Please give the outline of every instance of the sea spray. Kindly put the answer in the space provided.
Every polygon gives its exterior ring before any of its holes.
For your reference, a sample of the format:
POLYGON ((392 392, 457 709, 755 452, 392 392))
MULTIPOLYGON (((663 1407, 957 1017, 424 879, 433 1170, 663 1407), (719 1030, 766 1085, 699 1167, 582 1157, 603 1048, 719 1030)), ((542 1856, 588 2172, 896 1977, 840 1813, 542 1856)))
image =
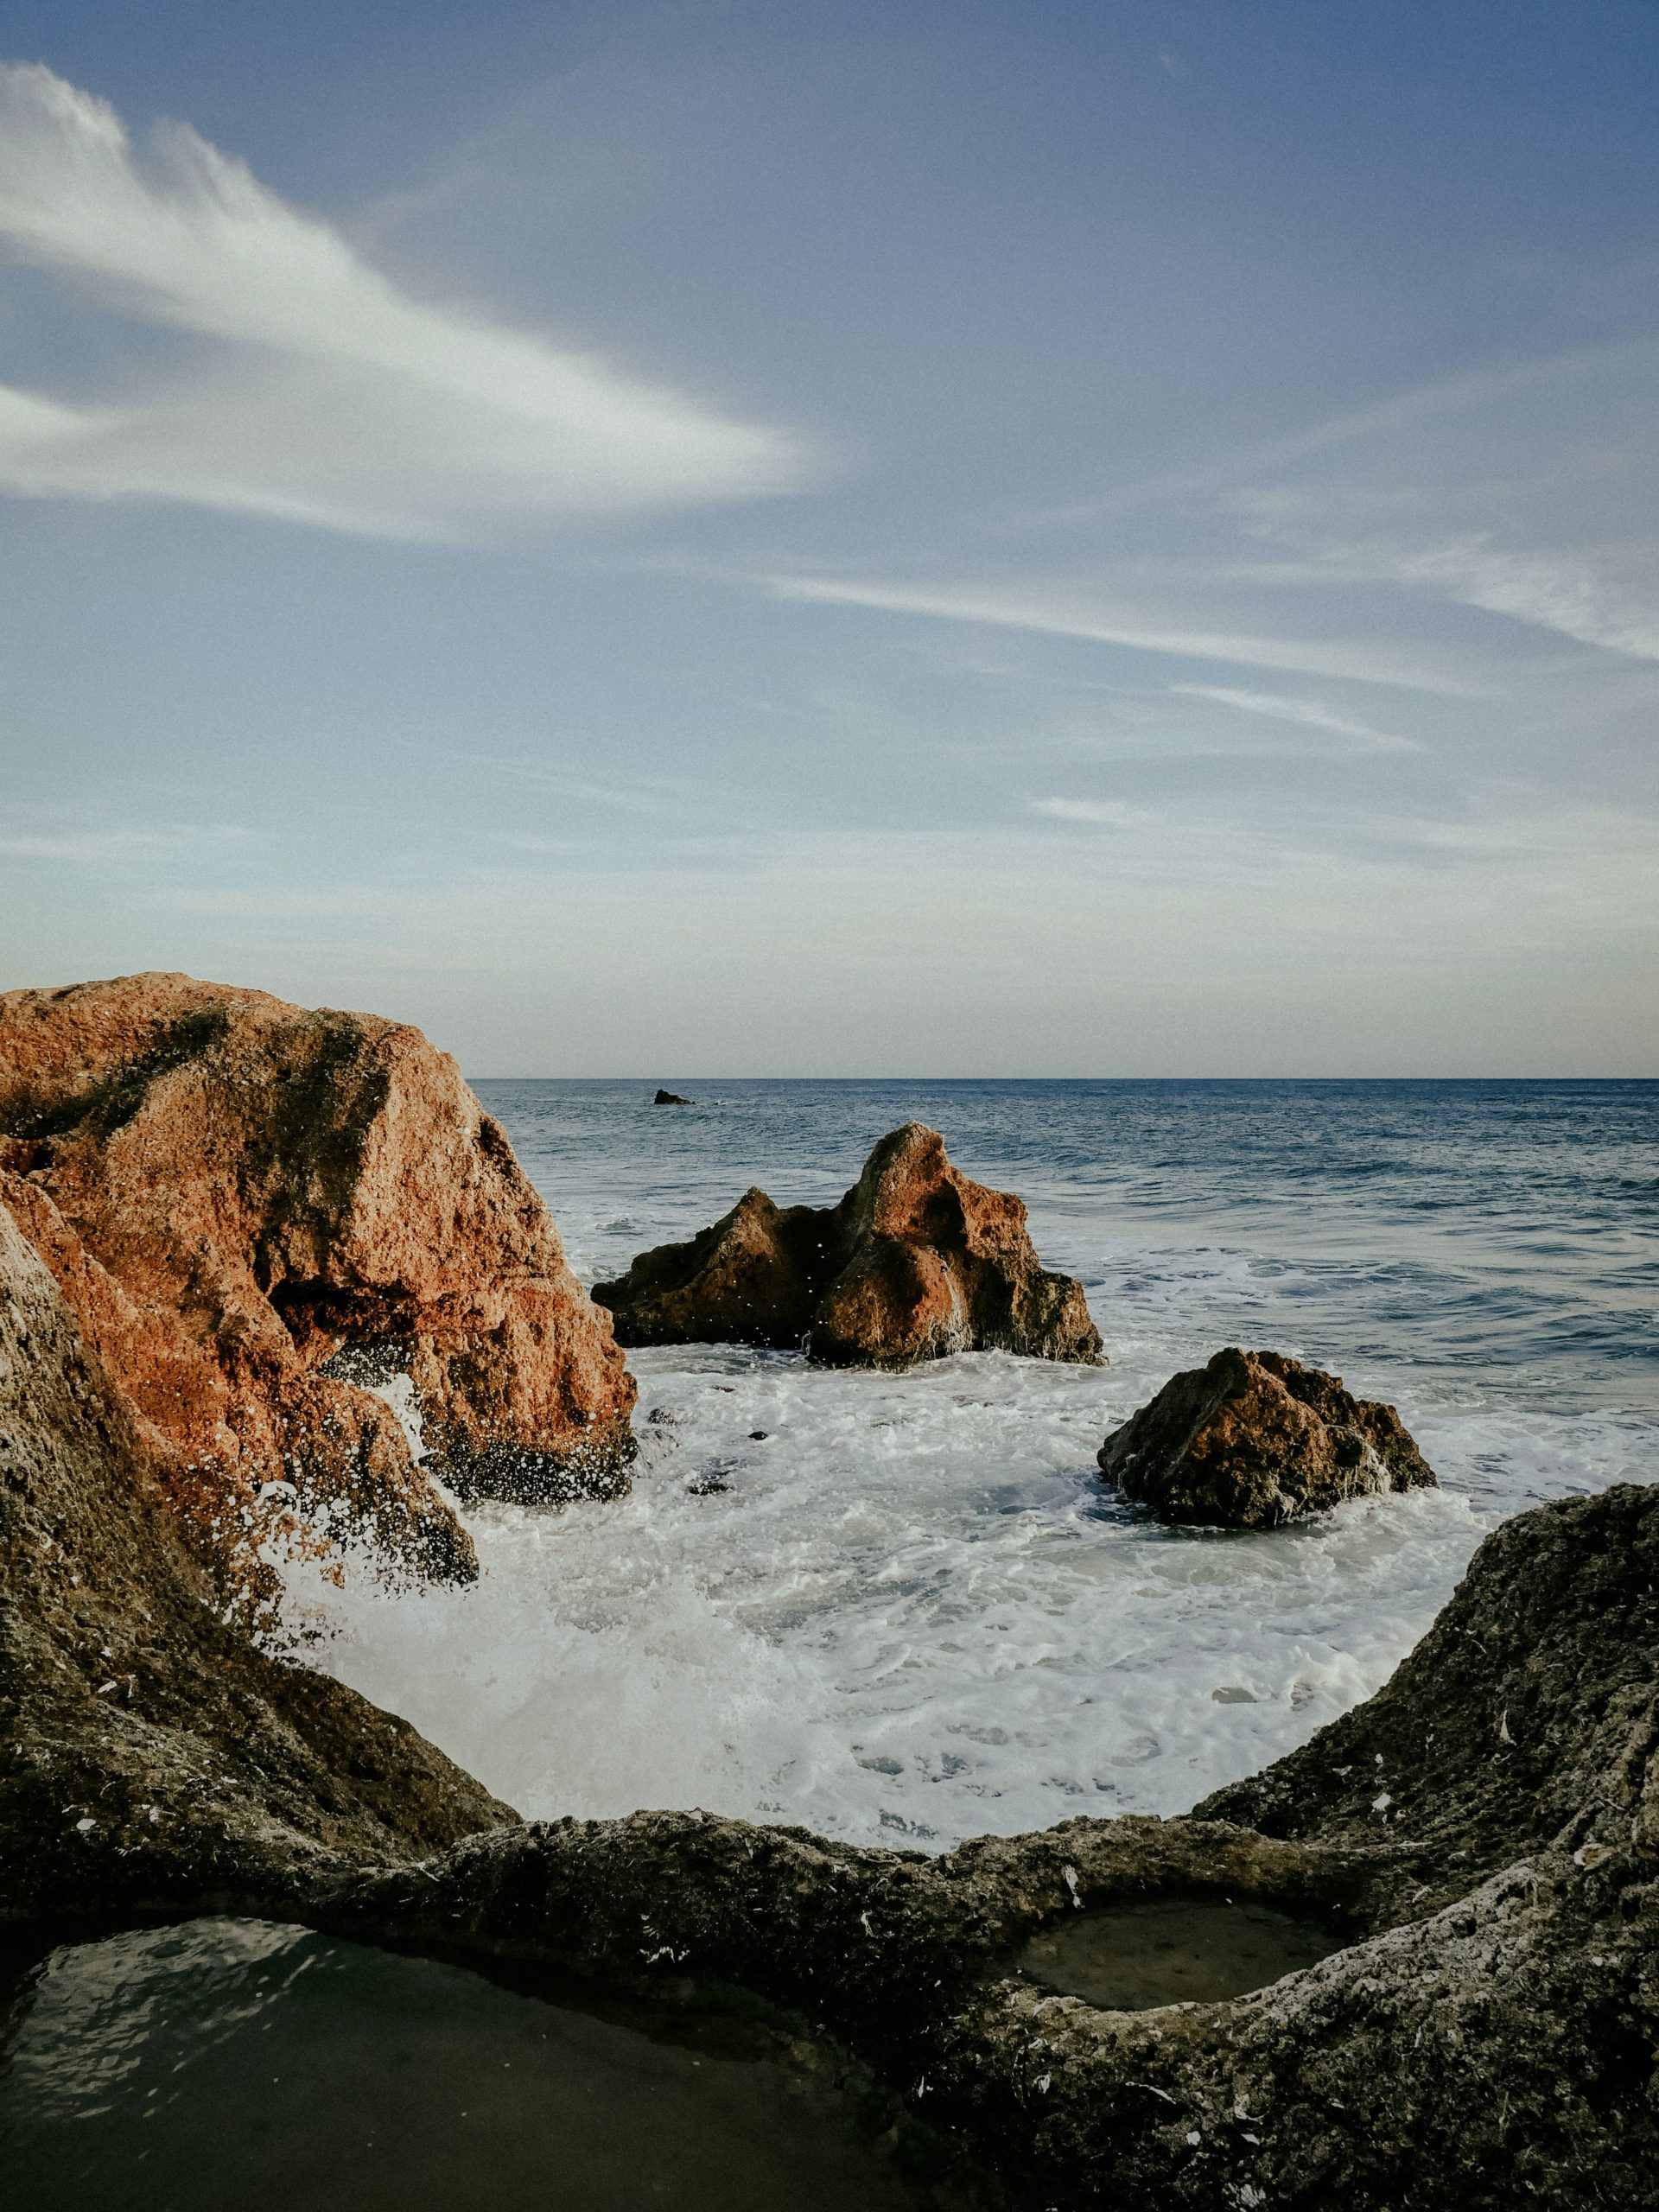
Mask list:
POLYGON ((289 1622, 319 1632, 311 1657, 414 1723, 525 1814, 594 1815, 690 1804, 932 1850, 976 1831, 1019 1832, 1078 1813, 1175 1812, 1290 1748, 1378 1686, 1429 1624, 1488 1528, 1535 1502, 1653 1473, 1659 1293, 1651 1237, 1659 1091, 1652 1086, 733 1086, 689 1116, 652 1116, 622 1085, 487 1086, 559 1222, 575 1265, 591 1278, 661 1236, 683 1235, 759 1177, 785 1198, 833 1196, 879 1128, 912 1111, 944 1128, 971 1172, 1027 1196, 1043 1259, 1083 1275, 1113 1361, 1103 1371, 970 1354, 899 1376, 817 1371, 797 1356, 713 1348, 635 1353, 642 1448, 631 1497, 556 1512, 488 1506, 467 1513, 483 1572, 476 1587, 392 1595, 359 1564, 339 1592, 292 1574, 289 1622), (1169 1376, 1228 1341, 1270 1345, 1333 1366, 1357 1389, 1396 1403, 1443 1484, 1257 1536, 1164 1529, 1102 1487, 1093 1460, 1103 1435, 1169 1376))

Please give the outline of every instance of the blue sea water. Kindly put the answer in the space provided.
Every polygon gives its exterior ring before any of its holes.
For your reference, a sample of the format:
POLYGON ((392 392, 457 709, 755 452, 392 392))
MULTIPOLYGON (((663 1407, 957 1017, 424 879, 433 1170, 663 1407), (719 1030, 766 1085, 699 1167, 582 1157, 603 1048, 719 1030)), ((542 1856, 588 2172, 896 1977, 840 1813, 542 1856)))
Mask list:
POLYGON ((588 1282, 620 1272, 637 1250, 706 1225, 754 1182, 784 1202, 838 1197, 881 1133, 911 1118, 939 1128, 961 1168, 1025 1198, 1042 1258, 1082 1278, 1112 1363, 1098 1370, 970 1354, 902 1376, 819 1373, 795 1357, 714 1347, 636 1352, 643 1449, 632 1498, 553 1516, 492 1506, 470 1515, 486 1573, 475 1591, 398 1599, 358 1576, 344 1595, 296 1594, 327 1636, 321 1662, 408 1716, 526 1812, 596 1814, 683 1803, 939 1847, 969 1832, 1033 1827, 1079 1811, 1175 1810, 1287 1748, 1379 1684, 1434 1616, 1486 1529, 1539 1501, 1659 1474, 1659 1084, 1638 1082, 675 1082, 694 1107, 653 1107, 652 1082, 480 1083, 559 1224, 572 1265, 588 1282), (1173 1373, 1230 1342, 1292 1351, 1396 1404, 1442 1479, 1438 1491, 1356 1503, 1318 1522, 1261 1535, 1166 1530, 1102 1488, 1093 1459, 1103 1436, 1173 1373))

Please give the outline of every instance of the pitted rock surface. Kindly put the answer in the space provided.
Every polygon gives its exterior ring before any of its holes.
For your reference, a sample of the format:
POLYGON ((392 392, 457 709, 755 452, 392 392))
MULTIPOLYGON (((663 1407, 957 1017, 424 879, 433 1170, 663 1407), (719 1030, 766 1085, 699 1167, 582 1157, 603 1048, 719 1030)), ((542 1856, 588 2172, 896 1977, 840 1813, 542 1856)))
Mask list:
POLYGON ((569 1272, 552 1224, 498 1124, 482 1112, 454 1065, 412 1027, 364 1014, 302 1009, 267 995, 164 974, 0 996, 0 1197, 56 1277, 85 1333, 148 1429, 181 1508, 224 1549, 278 1531, 323 1550, 340 1534, 366 1538, 419 1575, 474 1573, 470 1541, 429 1478, 436 1473, 462 1494, 550 1498, 625 1490, 635 1388, 607 1322, 569 1272), (365 1386, 407 1375, 429 1456, 418 1465, 393 1408, 365 1386))
POLYGON ((537 1962, 677 2003, 732 1989, 788 2008, 806 2031, 835 2037, 938 2131, 996 2207, 1128 2212, 1446 2212, 1659 2208, 1659 1485, 1628 1485, 1531 1510, 1488 1536, 1433 1630, 1380 1693, 1275 1765, 1176 1819, 1073 1820, 1038 1835, 976 1839, 942 1856, 867 1848, 690 1811, 521 1824, 410 1729, 334 1683, 264 1657, 219 1610, 153 1488, 144 1433, 83 1342, 48 1273, 0 1212, 0 1918, 62 1939, 156 1913, 247 1910, 466 1961, 537 1962), (1346 1936, 1344 1948, 1251 1995, 1123 2013, 1033 1986, 1008 1967, 1033 1931, 1105 1903, 1192 1895, 1260 1901, 1346 1936))
POLYGON ((1097 1459, 1109 1482, 1170 1522, 1238 1528, 1270 1527, 1359 1495, 1435 1484, 1436 1478, 1390 1405, 1356 1399, 1335 1376, 1277 1353, 1227 1347, 1202 1369, 1179 1372, 1148 1403, 1106 1439, 1097 1459))
POLYGON ((779 1207, 765 1192, 752 1187, 725 1217, 688 1243, 662 1246, 637 1256, 625 1277, 594 1286, 594 1297, 611 1311, 624 1345, 721 1341, 779 1348, 805 1347, 813 1359, 833 1365, 900 1368, 963 1351, 994 1349, 1058 1360, 1098 1364, 1103 1349, 1079 1282, 1042 1268, 1028 1234, 1022 1201, 971 1180, 950 1164, 938 1133, 912 1122, 889 1134, 875 1146, 857 1182, 834 1208, 779 1207))

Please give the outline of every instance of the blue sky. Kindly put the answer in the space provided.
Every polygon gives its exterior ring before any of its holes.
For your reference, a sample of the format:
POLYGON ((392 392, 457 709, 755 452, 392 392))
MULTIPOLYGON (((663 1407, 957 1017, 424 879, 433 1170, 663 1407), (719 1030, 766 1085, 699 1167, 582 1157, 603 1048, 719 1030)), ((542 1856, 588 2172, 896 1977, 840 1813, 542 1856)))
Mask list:
POLYGON ((1566 3, 910 5, 0 5, 0 784, 1 987, 167 966, 416 1020, 476 1073, 1659 1073, 1659 578, 1658 8, 1566 3))

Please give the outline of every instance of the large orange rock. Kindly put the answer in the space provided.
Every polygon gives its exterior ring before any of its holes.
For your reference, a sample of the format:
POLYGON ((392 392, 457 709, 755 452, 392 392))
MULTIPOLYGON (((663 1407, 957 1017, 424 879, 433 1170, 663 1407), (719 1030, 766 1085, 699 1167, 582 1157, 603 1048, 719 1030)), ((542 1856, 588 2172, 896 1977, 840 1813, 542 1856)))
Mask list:
POLYGON ((1104 1442, 1097 1459, 1107 1480, 1168 1522, 1240 1528, 1271 1527, 1363 1494, 1434 1485, 1437 1479, 1391 1405, 1355 1398, 1337 1377, 1282 1354, 1226 1347, 1203 1369, 1180 1372, 1104 1442))
POLYGON ((323 1550, 343 1535, 365 1535, 418 1574, 475 1573, 470 1541, 430 1478, 435 1474, 459 1493, 540 1501, 624 1491, 635 1387, 607 1324, 567 1268, 555 1228, 497 1123, 482 1112, 453 1062, 412 1027, 362 1014, 303 1010, 262 993, 156 974, 0 996, 0 1198, 55 1276, 87 1338, 162 1450, 176 1499, 219 1543, 254 1547, 271 1532, 323 1550), (378 1388, 418 1413, 428 1456, 418 1463, 392 1405, 378 1388))
POLYGON ((372 1863, 415 1861, 514 1816, 409 1726, 327 1677, 264 1651, 226 1612, 224 1565, 185 1541, 164 1448, 83 1338, 58 1284, 0 1206, 0 1929, 8 1923, 198 1909, 235 1895, 259 1910, 372 1863))
POLYGON ((594 1297, 612 1311, 623 1344, 726 1341, 777 1347, 805 1346, 813 1359, 833 1364, 900 1368, 965 1350, 1000 1349, 1029 1356, 1098 1364, 1102 1344, 1077 1281, 1043 1269, 1031 1242, 1020 1199, 975 1183, 950 1164, 939 1134, 914 1122, 890 1133, 875 1146, 856 1184, 834 1208, 778 1207, 764 1192, 752 1187, 728 1214, 694 1239, 640 1254, 624 1278, 594 1286, 594 1297))

